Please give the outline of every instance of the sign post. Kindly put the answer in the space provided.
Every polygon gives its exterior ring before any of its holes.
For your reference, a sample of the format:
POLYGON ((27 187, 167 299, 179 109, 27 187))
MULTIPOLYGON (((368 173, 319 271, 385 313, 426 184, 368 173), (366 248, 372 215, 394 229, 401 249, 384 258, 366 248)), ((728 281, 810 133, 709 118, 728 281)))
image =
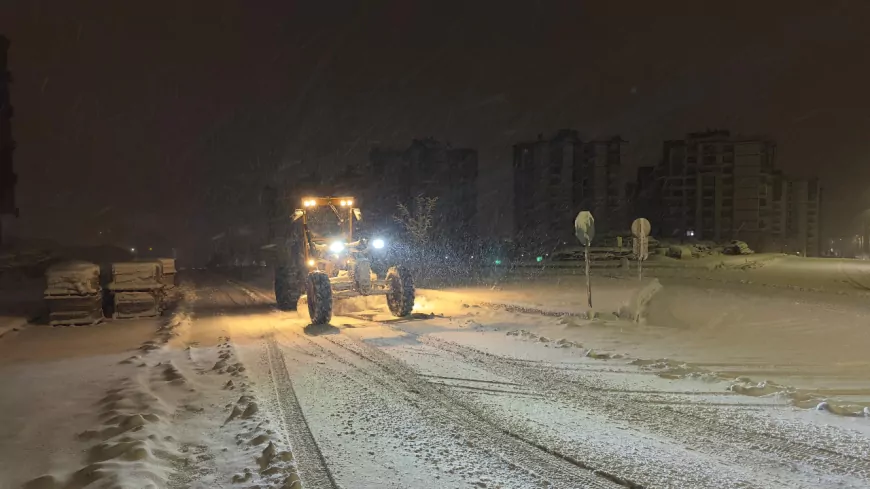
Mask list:
POLYGON ((595 233, 594 226, 594 219, 591 213, 587 211, 581 211, 577 216, 575 220, 575 235, 584 247, 586 283, 588 306, 592 309, 592 296, 590 274, 589 247, 593 238, 595 233))
POLYGON ((638 272, 639 280, 642 280, 642 264, 648 257, 648 237, 651 230, 651 224, 646 218, 636 218, 631 225, 632 234, 634 237, 634 253, 638 262, 638 272))

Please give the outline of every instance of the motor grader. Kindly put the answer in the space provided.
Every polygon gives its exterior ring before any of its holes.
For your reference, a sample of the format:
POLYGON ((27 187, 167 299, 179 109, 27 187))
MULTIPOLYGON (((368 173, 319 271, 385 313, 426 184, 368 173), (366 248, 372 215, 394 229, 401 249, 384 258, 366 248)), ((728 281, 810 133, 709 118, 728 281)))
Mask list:
POLYGON ((382 251, 386 244, 381 238, 354 237, 354 221, 359 221, 363 217, 353 197, 307 197, 302 199, 302 205, 291 217, 296 228, 292 234, 296 242, 289 246, 288 253, 296 255, 289 261, 303 264, 307 271, 302 287, 295 287, 276 273, 275 289, 277 302, 283 309, 295 309, 301 291, 305 293, 312 324, 327 324, 331 320, 333 300, 359 296, 385 295, 389 309, 394 316, 403 317, 411 313, 414 305, 415 291, 412 277, 407 268, 400 266, 390 267, 383 277, 378 277, 371 269, 371 253, 382 251), (312 224, 322 224, 325 218, 332 220, 332 226, 314 226, 332 228, 327 232, 314 232, 312 224), (316 214, 317 218, 315 223, 311 219, 316 214))

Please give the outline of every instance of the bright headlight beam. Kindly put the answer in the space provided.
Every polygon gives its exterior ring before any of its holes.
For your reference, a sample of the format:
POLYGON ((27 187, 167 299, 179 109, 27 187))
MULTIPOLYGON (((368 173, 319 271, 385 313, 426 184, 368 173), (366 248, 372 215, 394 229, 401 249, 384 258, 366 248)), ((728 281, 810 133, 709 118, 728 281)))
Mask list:
POLYGON ((332 253, 339 253, 343 251, 345 247, 343 243, 338 241, 336 241, 331 243, 329 248, 332 253))
POLYGON ((385 243, 383 239, 373 239, 372 244, 373 248, 377 249, 381 249, 385 247, 385 243))

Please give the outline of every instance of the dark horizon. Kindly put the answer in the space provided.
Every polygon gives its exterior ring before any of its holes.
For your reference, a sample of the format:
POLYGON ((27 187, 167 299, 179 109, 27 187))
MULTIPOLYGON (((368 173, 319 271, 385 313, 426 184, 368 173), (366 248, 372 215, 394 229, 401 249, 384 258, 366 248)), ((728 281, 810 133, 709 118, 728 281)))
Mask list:
MULTIPOLYGON (((19 236, 87 241, 103 226, 126 227, 142 235, 162 228, 186 241, 181 247, 206 240, 225 227, 257 220, 259 194, 265 183, 281 183, 298 168, 340 168, 366 159, 372 146, 405 148, 413 138, 428 137, 479 150, 481 201, 492 202, 500 179, 510 172, 511 145, 565 128, 577 129, 587 139, 619 134, 629 142, 626 158, 630 167, 658 164, 664 140, 684 138, 685 133, 713 128, 770 136, 778 145, 777 168, 799 177, 820 176, 826 192, 823 226, 825 236, 844 233, 853 215, 870 205, 870 166, 863 162, 868 149, 870 71, 856 54, 870 48, 870 5, 848 2, 820 6, 811 2, 734 3, 724 12, 681 2, 637 2, 633 9, 565 3, 463 3, 386 1, 359 5, 354 2, 188 3, 109 4, 17 1, 0 8, 0 32, 10 38, 9 68, 15 78, 11 90, 20 217, 15 227, 19 236)), ((480 212, 495 212, 487 203, 480 212)))

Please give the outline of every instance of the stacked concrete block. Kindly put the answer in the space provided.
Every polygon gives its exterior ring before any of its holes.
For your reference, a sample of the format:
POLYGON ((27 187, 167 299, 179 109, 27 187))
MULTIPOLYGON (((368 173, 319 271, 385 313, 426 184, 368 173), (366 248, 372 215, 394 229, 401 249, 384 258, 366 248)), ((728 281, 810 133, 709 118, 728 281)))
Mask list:
POLYGON ((158 316, 161 312, 163 293, 161 266, 158 262, 120 262, 112 264, 112 281, 108 286, 113 296, 114 310, 113 317, 120 319, 149 317, 158 316))
POLYGON ((170 287, 175 285, 176 270, 175 265, 175 259, 171 258, 160 258, 156 260, 161 265, 161 282, 165 285, 170 287))
POLYGON ((103 296, 100 284, 100 269, 98 265, 92 263, 75 261, 60 263, 49 267, 46 272, 46 287, 44 295, 49 313, 49 321, 51 325, 84 325, 95 324, 103 320, 103 296))

